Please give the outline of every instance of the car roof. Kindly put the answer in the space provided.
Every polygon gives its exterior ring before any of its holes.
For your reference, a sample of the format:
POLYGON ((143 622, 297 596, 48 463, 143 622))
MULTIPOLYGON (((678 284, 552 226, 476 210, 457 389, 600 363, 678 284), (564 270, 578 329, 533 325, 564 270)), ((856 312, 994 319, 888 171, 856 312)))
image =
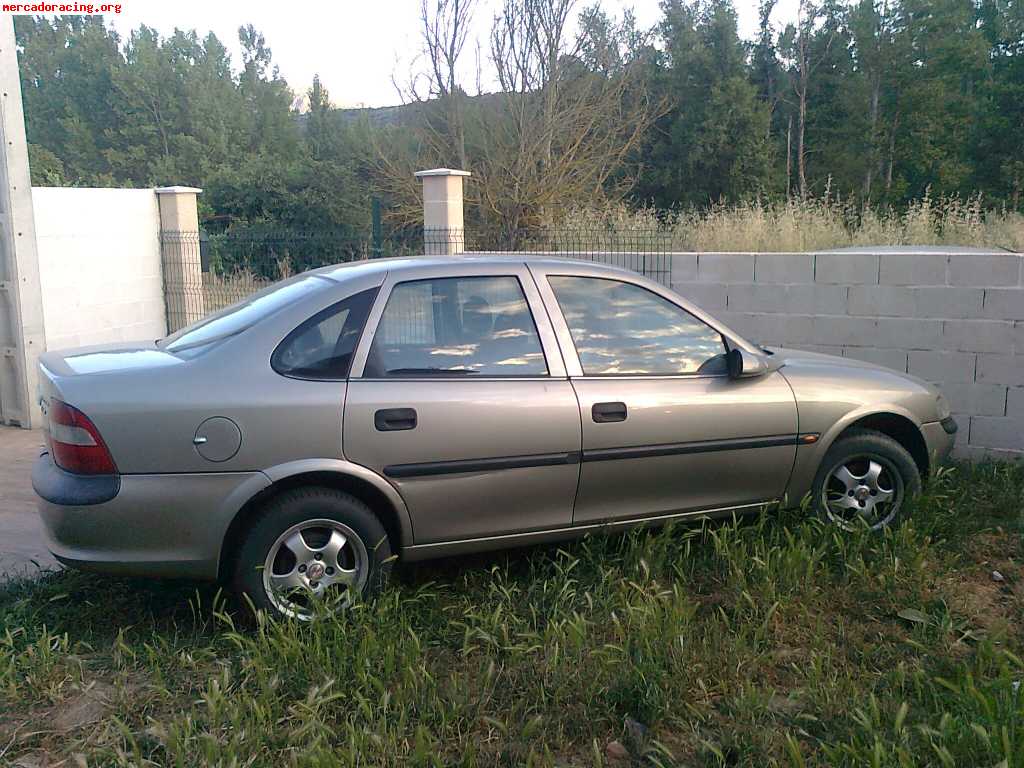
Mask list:
MULTIPOLYGON (((561 269, 592 273, 596 270, 634 278, 639 277, 636 271, 610 264, 600 259, 603 255, 610 259, 630 257, 630 252, 589 253, 571 257, 555 252, 476 252, 454 255, 425 255, 379 258, 335 264, 316 269, 312 273, 340 282, 347 281, 357 274, 364 275, 383 272, 399 272, 428 266, 453 267, 459 264, 494 265, 511 262, 528 263, 543 269, 561 269)), ((906 254, 961 255, 993 255, 1015 253, 1004 249, 957 246, 856 246, 835 249, 812 251, 807 253, 838 254, 906 254)))
POLYGON ((506 252, 494 253, 481 252, 439 256, 421 256, 378 258, 331 265, 307 272, 340 282, 348 280, 354 270, 363 275, 379 272, 400 272, 427 266, 454 267, 461 265, 495 265, 527 262, 542 268, 575 269, 583 267, 606 270, 610 273, 638 277, 634 271, 586 259, 561 257, 548 253, 524 253, 506 252))

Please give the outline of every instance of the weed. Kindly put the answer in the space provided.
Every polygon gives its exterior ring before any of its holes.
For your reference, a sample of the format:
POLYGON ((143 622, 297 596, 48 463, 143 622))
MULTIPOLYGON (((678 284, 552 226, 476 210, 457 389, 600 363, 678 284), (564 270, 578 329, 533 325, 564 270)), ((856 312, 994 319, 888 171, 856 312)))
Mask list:
POLYGON ((1024 582, 1021 545, 1024 468, 1003 464, 959 465, 935 478, 907 521, 881 534, 839 531, 801 512, 587 538, 575 543, 410 567, 377 599, 307 625, 265 616, 243 628, 214 587, 106 578, 70 572, 0 586, 0 764, 24 757, 77 758, 91 766, 622 765, 606 748, 613 740, 627 745, 637 765, 843 766, 1024 765, 1021 586, 1024 582), (1004 578, 998 585, 988 577, 994 562, 1004 578))

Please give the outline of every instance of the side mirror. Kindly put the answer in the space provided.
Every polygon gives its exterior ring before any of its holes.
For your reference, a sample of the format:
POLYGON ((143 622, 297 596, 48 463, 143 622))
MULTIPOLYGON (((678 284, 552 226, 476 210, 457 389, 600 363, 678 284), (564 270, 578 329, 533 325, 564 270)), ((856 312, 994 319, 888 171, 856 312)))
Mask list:
POLYGON ((761 356, 748 352, 737 347, 733 347, 727 355, 727 370, 730 378, 735 379, 759 376, 765 374, 768 369, 767 361, 761 356))

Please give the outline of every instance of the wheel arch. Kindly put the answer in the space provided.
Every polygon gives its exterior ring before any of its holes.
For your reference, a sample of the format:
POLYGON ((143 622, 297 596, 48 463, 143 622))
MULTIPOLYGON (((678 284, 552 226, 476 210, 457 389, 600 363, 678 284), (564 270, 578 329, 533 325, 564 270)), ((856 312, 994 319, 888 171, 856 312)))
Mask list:
MULTIPOLYGON (((785 495, 785 502, 796 507, 810 493, 813 480, 827 452, 838 439, 856 429, 871 429, 891 437, 909 451, 923 478, 930 472, 930 462, 923 434, 918 423, 910 412, 896 404, 875 403, 869 406, 851 410, 829 424, 828 428, 823 430, 820 439, 812 446, 798 447, 796 460, 785 495)), ((815 429, 809 426, 807 430, 815 429)))
POLYGON ((404 502, 396 490, 385 480, 367 468, 340 460, 305 460, 277 467, 264 472, 271 482, 246 500, 233 516, 223 536, 218 562, 218 576, 222 581, 231 575, 247 521, 265 503, 282 493, 297 487, 310 486, 328 487, 348 493, 366 503, 382 523, 396 553, 413 543, 411 520, 404 502))
POLYGON ((922 477, 928 477, 930 462, 926 441, 918 424, 906 415, 890 411, 880 411, 861 416, 843 427, 832 442, 839 439, 852 430, 865 429, 876 431, 893 439, 910 453, 922 477))

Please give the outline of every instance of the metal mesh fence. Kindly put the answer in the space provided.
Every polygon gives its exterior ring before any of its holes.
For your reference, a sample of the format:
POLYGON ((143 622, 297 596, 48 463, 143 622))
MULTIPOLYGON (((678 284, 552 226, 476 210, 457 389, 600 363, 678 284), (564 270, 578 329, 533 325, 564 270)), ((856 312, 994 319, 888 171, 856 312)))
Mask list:
POLYGON ((442 248, 441 238, 425 236, 422 228, 397 230, 387 237, 354 236, 350 233, 279 230, 269 231, 234 231, 222 233, 167 231, 160 233, 168 329, 172 332, 199 319, 204 315, 228 306, 277 281, 316 268, 365 259, 423 254, 426 244, 435 249, 442 248))
POLYGON ((193 318, 201 317, 205 312, 205 287, 206 275, 199 270, 200 260, 200 232, 161 232, 161 250, 164 294, 168 331, 173 332, 184 326, 193 318))
POLYGON ((516 252, 528 254, 540 254, 585 260, 616 266, 634 271, 669 286, 671 275, 671 253, 675 250, 672 235, 664 231, 650 230, 554 227, 467 234, 467 249, 476 252, 516 252))
POLYGON ((463 252, 508 252, 551 255, 599 262, 630 269, 668 285, 670 280, 672 243, 669 235, 655 231, 591 230, 557 228, 491 233, 467 233, 460 229, 431 230, 418 227, 395 229, 386 236, 360 236, 345 232, 311 232, 288 230, 251 230, 216 233, 171 231, 160 234, 168 328, 172 332, 211 313, 241 300, 276 281, 315 268, 364 259, 420 255, 447 255, 463 252))

